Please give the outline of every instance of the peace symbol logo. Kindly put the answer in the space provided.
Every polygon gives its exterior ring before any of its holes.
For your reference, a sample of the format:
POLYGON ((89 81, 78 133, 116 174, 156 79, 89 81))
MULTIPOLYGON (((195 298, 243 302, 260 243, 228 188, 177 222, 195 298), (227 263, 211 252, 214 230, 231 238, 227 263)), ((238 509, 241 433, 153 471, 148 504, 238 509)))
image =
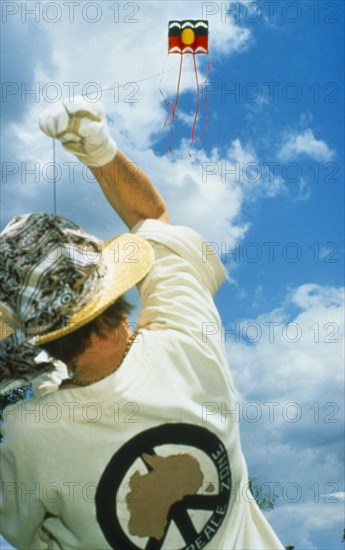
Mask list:
POLYGON ((152 428, 138 434, 120 448, 110 460, 102 475, 97 488, 95 501, 96 505, 97 520, 109 544, 113 548, 124 550, 157 550, 161 549, 198 550, 207 545, 214 537, 222 525, 227 512, 231 490, 231 471, 225 446, 215 434, 203 427, 182 423, 169 423, 152 428), (123 487, 127 487, 124 499, 118 499, 123 487))

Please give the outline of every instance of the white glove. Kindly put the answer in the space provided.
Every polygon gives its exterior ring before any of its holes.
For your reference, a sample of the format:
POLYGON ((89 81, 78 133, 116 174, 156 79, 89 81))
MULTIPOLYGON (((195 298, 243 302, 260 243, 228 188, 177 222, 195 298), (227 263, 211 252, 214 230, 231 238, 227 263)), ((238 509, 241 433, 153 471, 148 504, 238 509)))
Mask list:
POLYGON ((89 166, 102 166, 110 162, 114 157, 118 150, 116 142, 111 138, 106 120, 103 106, 100 102, 96 103, 91 103, 79 95, 71 100, 62 100, 46 109, 41 115, 39 119, 39 125, 41 129, 46 135, 60 140, 66 150, 73 153, 81 162, 89 166))

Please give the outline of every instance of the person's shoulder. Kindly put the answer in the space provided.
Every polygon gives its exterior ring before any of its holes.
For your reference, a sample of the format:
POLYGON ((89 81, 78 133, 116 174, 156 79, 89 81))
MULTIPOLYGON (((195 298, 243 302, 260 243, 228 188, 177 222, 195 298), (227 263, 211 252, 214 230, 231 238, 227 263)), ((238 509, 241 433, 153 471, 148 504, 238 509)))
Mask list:
MULTIPOLYGON (((157 220, 145 220, 138 223, 132 230, 132 231, 151 242, 155 250, 156 257, 156 261, 168 260, 168 268, 172 268, 174 262, 183 260, 186 264, 193 269, 193 273, 199 281, 211 291, 213 296, 226 277, 226 272, 218 256, 217 251, 213 248, 212 244, 205 240, 203 236, 194 229, 188 226, 174 225, 164 223, 157 220)), ((177 271, 185 270, 181 264, 174 266, 177 271)))

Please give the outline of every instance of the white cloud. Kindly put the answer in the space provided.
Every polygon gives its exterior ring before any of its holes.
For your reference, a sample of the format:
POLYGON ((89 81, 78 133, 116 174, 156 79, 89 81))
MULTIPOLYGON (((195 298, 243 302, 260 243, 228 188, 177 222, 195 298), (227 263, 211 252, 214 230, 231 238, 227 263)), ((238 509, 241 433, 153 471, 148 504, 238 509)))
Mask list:
POLYGON ((332 401, 339 393, 339 387, 343 374, 343 325, 344 289, 310 284, 305 284, 290 292, 283 306, 253 319, 243 319, 240 323, 239 336, 246 336, 251 346, 242 342, 228 344, 230 364, 236 374, 239 391, 248 398, 255 396, 264 400, 273 395, 278 399, 287 399, 293 395, 293 400, 303 403, 322 395, 325 400, 332 401), (297 306, 301 311, 292 318, 290 314, 291 305, 297 306))
POLYGON ((343 305, 344 295, 344 289, 327 286, 323 286, 316 284, 310 283, 302 285, 293 291, 291 295, 291 301, 297 305, 302 309, 307 310, 313 309, 317 307, 330 308, 337 308, 343 305))
POLYGON ((337 492, 332 495, 335 498, 341 500, 345 500, 345 492, 341 491, 343 492, 337 492))
POLYGON ((250 145, 243 146, 239 139, 235 139, 229 148, 227 155, 230 164, 225 168, 230 172, 235 174, 234 179, 240 183, 242 188, 250 200, 256 198, 260 195, 269 197, 273 197, 282 192, 288 192, 282 178, 270 170, 268 165, 265 166, 258 157, 254 149, 250 145))
MULTIPOLYGON (((241 52, 247 49, 252 44, 252 35, 250 29, 245 27, 242 27, 236 24, 233 18, 226 14, 222 17, 218 11, 216 16, 209 17, 210 33, 210 43, 212 47, 217 49, 218 53, 227 55, 234 52, 241 52)), ((225 3, 223 5, 224 8, 225 3)))
POLYGON ((292 133, 286 139, 278 153, 278 158, 283 161, 288 161, 296 159, 296 157, 303 154, 308 156, 317 161, 329 161, 333 159, 336 152, 329 148, 326 142, 320 139, 316 139, 312 130, 307 128, 303 133, 298 134, 292 133))
POLYGON ((311 549, 327 547, 317 540, 317 533, 331 531, 333 544, 340 542, 341 536, 344 492, 341 483, 343 471, 342 456, 342 445, 344 338, 344 289, 309 283, 298 287, 287 294, 286 300, 280 307, 252 319, 242 319, 238 324, 236 333, 241 337, 241 341, 226 341, 229 359, 238 392, 239 407, 238 418, 241 424, 242 440, 251 475, 257 476, 264 490, 272 483, 279 498, 269 520, 285 544, 294 544, 296 548, 311 549), (294 517, 293 528, 285 520, 294 517), (291 315, 297 306, 299 311, 291 315), (249 343, 242 340, 245 335, 249 343))
MULTIPOLYGON (((342 504, 327 504, 323 503, 322 498, 319 502, 311 500, 307 502, 303 500, 295 503, 286 503, 282 506, 278 506, 270 515, 270 520, 280 532, 285 532, 284 544, 292 544, 296 549, 313 550, 331 548, 341 548, 342 529, 343 521, 343 508, 342 504), (320 540, 320 532, 325 531, 329 537, 328 541, 320 540), (286 517, 294 518, 293 523, 287 524, 286 517)), ((314 486, 317 488, 317 481, 314 486)))

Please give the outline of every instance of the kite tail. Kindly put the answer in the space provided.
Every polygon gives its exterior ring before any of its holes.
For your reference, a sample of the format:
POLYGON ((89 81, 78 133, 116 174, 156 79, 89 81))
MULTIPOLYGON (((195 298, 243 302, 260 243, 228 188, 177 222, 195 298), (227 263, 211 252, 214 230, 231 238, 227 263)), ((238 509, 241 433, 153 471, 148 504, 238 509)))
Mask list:
POLYGON ((204 82, 203 83, 203 100, 205 111, 205 127, 203 132, 199 139, 202 140, 206 132, 208 131, 209 127, 208 122, 209 124, 209 111, 208 106, 207 95, 205 92, 205 87, 210 77, 210 60, 208 59, 207 77, 206 77, 204 82))
MULTIPOLYGON (((171 130, 171 136, 169 146, 169 152, 173 151, 172 150, 172 142, 174 133, 173 128, 176 110, 178 105, 180 87, 182 70, 183 61, 183 57, 184 56, 180 55, 180 61, 178 81, 177 89, 176 94, 175 101, 167 101, 160 86, 159 88, 165 104, 166 106, 170 106, 170 112, 165 121, 163 126, 163 130, 165 127, 170 119, 171 125, 170 132, 171 130)), ((163 73, 162 76, 163 78, 163 73)))
MULTIPOLYGON (((191 142, 189 148, 189 156, 191 156, 190 150, 195 140, 195 134, 196 126, 200 105, 200 88, 196 63, 195 54, 193 54, 194 70, 196 79, 197 91, 197 102, 193 125, 192 130, 191 142)), ((205 111, 205 128, 203 132, 198 139, 202 140, 205 134, 208 130, 209 113, 208 108, 207 96, 204 91, 207 82, 210 76, 210 61, 208 61, 207 77, 203 83, 203 100, 205 111)))
POLYGON ((194 71, 196 80, 197 92, 197 103, 194 118, 192 130, 191 141, 189 148, 189 156, 191 156, 191 154, 190 150, 194 142, 195 138, 195 132, 198 115, 199 111, 200 103, 200 89, 197 70, 196 59, 195 55, 193 52, 193 57, 194 71))

